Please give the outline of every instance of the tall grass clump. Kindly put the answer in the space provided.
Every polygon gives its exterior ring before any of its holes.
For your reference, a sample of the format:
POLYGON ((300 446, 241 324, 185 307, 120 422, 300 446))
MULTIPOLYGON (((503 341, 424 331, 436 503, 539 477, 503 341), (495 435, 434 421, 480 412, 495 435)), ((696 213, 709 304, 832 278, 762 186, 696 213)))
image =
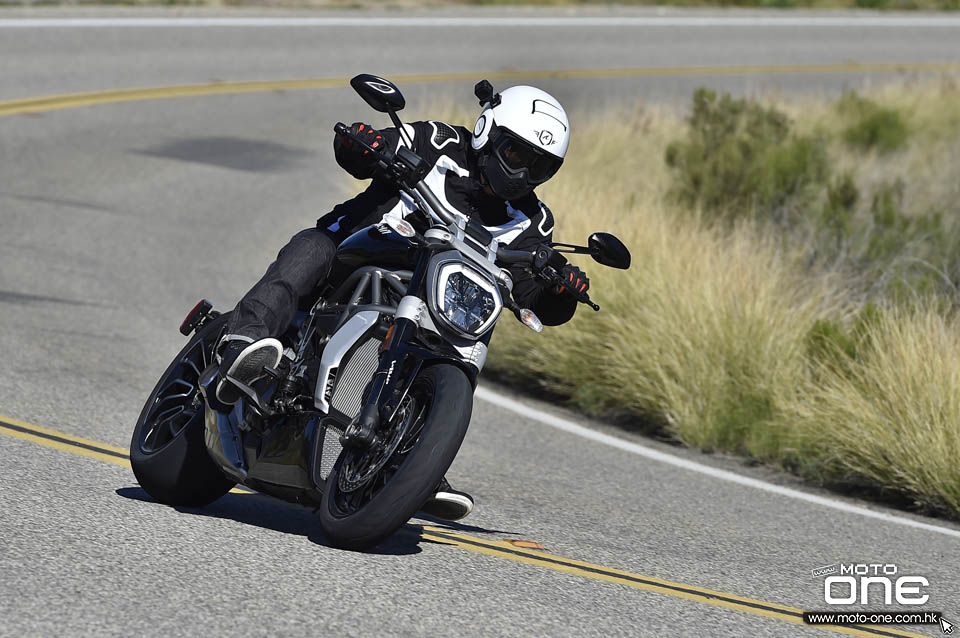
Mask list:
POLYGON ((853 340, 836 340, 812 360, 814 383, 807 384, 804 394, 792 403, 788 420, 812 449, 806 461, 813 464, 805 473, 821 480, 841 480, 855 484, 875 486, 907 496, 929 511, 960 513, 960 475, 955 461, 960 450, 960 328, 956 314, 942 312, 934 298, 908 308, 891 307, 875 311, 853 340))

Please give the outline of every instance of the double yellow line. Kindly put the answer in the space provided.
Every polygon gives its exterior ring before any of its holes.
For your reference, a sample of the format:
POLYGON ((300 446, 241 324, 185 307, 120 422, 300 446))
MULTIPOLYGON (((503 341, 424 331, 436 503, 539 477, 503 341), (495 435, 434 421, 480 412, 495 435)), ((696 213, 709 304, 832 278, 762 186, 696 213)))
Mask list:
MULTIPOLYGON (((472 536, 436 526, 417 526, 408 524, 404 532, 418 534, 420 538, 473 552, 594 580, 617 584, 637 589, 774 619, 803 626, 802 610, 787 606, 637 574, 565 557, 519 547, 508 541, 495 541, 472 536)), ((126 449, 90 440, 0 415, 0 433, 36 444, 129 468, 129 457, 126 449)), ((915 637, 919 635, 889 628, 861 625, 841 627, 823 625, 819 629, 852 636, 915 637)), ((252 493, 243 488, 234 488, 234 492, 244 494, 252 493)))
MULTIPOLYGON (((476 81, 482 77, 493 80, 600 78, 651 76, 767 75, 834 73, 919 72, 960 72, 960 64, 945 63, 871 64, 839 64, 712 66, 666 67, 649 67, 606 69, 539 70, 399 75, 389 78, 400 84, 449 82, 454 81, 476 81)), ((0 101, 0 115, 24 114, 102 104, 213 95, 347 87, 350 78, 321 78, 312 79, 248 82, 223 82, 87 92, 0 101)))

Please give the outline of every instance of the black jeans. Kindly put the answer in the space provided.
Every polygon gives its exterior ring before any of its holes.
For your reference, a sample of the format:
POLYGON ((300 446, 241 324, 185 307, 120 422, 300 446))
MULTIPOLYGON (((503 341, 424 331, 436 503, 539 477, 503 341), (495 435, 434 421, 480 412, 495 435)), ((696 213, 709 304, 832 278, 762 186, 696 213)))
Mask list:
POLYGON ((277 337, 284 332, 292 320, 302 297, 311 293, 324 282, 333 264, 336 250, 336 243, 327 230, 314 227, 299 232, 281 249, 276 259, 267 269, 263 276, 238 303, 228 323, 227 335, 238 335, 256 340, 268 337, 277 337))

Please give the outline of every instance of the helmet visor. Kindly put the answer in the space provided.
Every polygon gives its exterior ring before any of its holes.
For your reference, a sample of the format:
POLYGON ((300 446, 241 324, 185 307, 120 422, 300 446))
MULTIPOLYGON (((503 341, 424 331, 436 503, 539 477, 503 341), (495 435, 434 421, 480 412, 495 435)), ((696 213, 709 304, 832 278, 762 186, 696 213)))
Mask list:
POLYGON ((533 183, 541 183, 547 180, 556 173, 564 160, 537 148, 506 130, 501 128, 497 133, 493 147, 495 153, 505 168, 512 172, 518 172, 526 168, 529 181, 533 183))

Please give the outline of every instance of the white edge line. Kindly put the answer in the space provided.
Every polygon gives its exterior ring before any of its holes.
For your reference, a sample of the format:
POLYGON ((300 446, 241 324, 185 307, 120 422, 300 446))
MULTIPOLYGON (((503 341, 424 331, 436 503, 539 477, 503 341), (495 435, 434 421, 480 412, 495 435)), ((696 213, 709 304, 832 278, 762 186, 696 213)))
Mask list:
POLYGON ((347 26, 366 27, 480 26, 513 27, 710 27, 715 26, 738 27, 915 27, 924 28, 939 27, 960 28, 960 16, 871 16, 821 17, 813 16, 677 17, 496 17, 478 18, 460 17, 327 17, 321 18, 301 17, 279 18, 270 17, 202 18, 19 18, 0 20, 0 28, 101 27, 339 27, 347 26))
POLYGON ((485 387, 479 387, 474 394, 477 398, 554 428, 652 460, 719 479, 833 509, 918 529, 960 538, 960 530, 943 527, 862 507, 759 480, 672 455, 629 441, 593 430, 558 416, 546 413, 499 394, 485 387))

